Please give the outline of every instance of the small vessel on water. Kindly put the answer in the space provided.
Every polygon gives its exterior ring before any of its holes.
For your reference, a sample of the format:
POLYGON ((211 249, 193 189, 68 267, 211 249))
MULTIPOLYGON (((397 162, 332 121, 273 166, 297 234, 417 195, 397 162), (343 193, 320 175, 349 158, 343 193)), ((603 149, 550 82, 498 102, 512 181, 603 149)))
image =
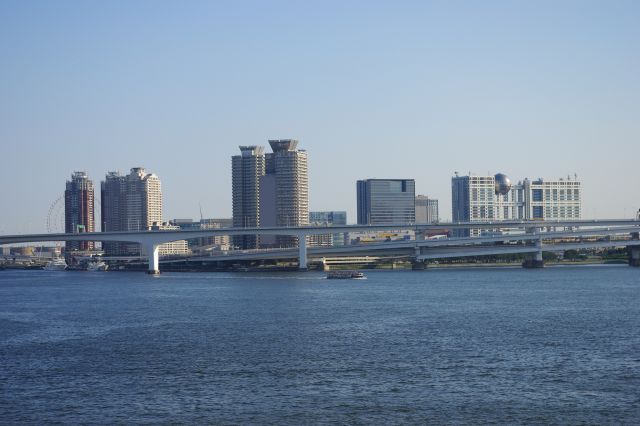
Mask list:
POLYGON ((66 270, 67 268, 67 264, 64 258, 60 257, 59 258, 55 258, 48 262, 47 263, 44 268, 46 270, 53 271, 57 271, 66 270))
POLYGON ((107 271, 108 269, 108 265, 104 262, 100 260, 95 260, 88 263, 87 266, 86 270, 90 272, 100 272, 107 271))
POLYGON ((362 272, 350 270, 337 270, 335 271, 328 271, 326 278, 329 279, 367 279, 362 272))

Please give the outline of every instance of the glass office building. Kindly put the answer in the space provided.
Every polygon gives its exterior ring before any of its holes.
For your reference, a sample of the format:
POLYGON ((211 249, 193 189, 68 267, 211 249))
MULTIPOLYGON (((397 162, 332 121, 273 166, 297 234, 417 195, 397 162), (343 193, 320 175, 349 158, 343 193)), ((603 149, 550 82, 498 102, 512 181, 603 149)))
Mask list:
POLYGON ((410 224, 415 223, 415 181, 412 179, 368 179, 357 181, 357 220, 358 224, 368 224, 372 225, 391 224, 410 224))

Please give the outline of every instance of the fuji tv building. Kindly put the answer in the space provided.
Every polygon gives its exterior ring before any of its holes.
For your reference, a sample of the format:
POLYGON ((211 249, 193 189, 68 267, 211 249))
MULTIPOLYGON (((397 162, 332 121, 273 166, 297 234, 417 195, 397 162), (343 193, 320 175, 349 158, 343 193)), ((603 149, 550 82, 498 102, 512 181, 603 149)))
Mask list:
MULTIPOLYGON (((495 221, 518 220, 574 220, 581 219, 582 211, 582 204, 581 183, 576 176, 551 180, 539 178, 535 180, 526 179, 513 184, 508 176, 501 173, 485 176, 468 175, 460 177, 457 173, 452 179, 452 222, 495 221)), ((455 236, 478 236, 483 232, 478 229, 459 230, 455 236)))

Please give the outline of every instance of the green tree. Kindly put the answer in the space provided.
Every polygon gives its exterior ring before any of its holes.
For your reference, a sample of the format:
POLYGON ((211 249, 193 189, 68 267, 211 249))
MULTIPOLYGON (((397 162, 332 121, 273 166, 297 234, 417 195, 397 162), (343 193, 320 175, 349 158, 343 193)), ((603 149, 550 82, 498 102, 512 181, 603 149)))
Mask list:
POLYGON ((570 249, 564 251, 564 258, 568 260, 574 260, 578 259, 579 255, 577 251, 578 250, 570 249))

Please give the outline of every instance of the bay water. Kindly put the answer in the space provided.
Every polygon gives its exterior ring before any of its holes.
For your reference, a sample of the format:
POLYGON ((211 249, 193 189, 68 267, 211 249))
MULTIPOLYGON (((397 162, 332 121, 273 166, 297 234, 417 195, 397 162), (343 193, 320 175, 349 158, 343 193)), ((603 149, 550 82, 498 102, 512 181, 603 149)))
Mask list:
POLYGON ((498 423, 632 424, 640 422, 640 269, 618 266, 549 267, 538 271, 515 268, 437 269, 422 271, 368 271, 366 280, 326 280, 324 273, 165 273, 159 276, 122 272, 93 273, 0 270, 0 424, 90 423, 336 424, 405 423, 459 424, 498 423))

